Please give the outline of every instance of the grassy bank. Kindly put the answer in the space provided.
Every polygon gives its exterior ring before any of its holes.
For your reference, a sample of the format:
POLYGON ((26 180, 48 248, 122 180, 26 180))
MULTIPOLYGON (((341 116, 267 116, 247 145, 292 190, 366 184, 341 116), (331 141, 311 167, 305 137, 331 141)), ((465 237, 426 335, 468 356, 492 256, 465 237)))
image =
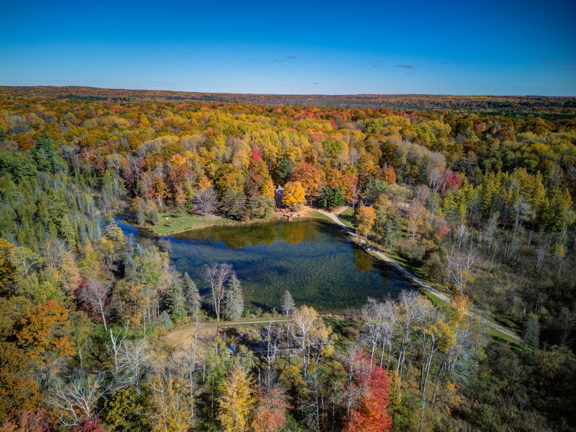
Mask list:
POLYGON ((348 208, 338 216, 339 220, 349 228, 355 229, 354 222, 354 209, 350 207, 351 208, 348 208))
POLYGON ((151 232, 159 236, 166 236, 193 230, 206 228, 216 226, 244 225, 269 222, 282 219, 281 213, 275 213, 270 217, 263 219, 255 219, 247 221, 239 221, 223 217, 215 216, 200 216, 188 214, 174 214, 162 213, 160 216, 160 224, 150 228, 151 232))

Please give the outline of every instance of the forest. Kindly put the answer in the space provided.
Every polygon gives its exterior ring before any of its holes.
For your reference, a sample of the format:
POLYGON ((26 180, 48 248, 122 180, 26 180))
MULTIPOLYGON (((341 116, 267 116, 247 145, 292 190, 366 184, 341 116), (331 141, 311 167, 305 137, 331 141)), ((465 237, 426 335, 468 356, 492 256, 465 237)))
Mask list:
POLYGON ((351 96, 221 95, 63 87, 1 87, 0 96, 0 431, 347 431, 575 431, 576 381, 576 229, 576 98, 355 95, 351 96), (176 271, 166 246, 135 242, 118 227, 119 216, 143 230, 168 230, 165 220, 252 223, 280 218, 305 208, 328 211, 346 205, 350 208, 338 218, 354 232, 359 246, 381 251, 450 300, 420 291, 403 291, 398 298, 368 298, 362 308, 331 314, 294 300, 288 289, 275 309, 255 311, 244 307, 242 281, 229 263, 215 262, 204 267, 202 281, 176 271), (178 330, 191 342, 183 350, 170 343, 178 330))

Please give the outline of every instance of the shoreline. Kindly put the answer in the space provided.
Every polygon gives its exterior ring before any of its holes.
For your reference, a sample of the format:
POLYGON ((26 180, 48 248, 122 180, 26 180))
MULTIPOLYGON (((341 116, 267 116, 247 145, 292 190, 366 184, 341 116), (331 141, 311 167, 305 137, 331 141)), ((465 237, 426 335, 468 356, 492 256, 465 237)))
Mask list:
MULTIPOLYGON (((261 224, 276 222, 290 222, 286 214, 275 212, 273 216, 268 219, 256 219, 245 221, 236 221, 230 220, 214 219, 213 223, 208 222, 180 229, 171 230, 164 233, 159 233, 154 230, 154 227, 137 225, 127 219, 123 219, 124 222, 139 230, 145 231, 148 236, 157 238, 168 237, 186 232, 215 227, 232 226, 237 226, 237 227, 261 224)), ((309 213, 313 212, 304 212, 305 214, 301 215, 298 213, 292 218, 292 222, 295 221, 307 219, 315 219, 330 222, 329 218, 325 218, 323 214, 315 215, 309 213)))

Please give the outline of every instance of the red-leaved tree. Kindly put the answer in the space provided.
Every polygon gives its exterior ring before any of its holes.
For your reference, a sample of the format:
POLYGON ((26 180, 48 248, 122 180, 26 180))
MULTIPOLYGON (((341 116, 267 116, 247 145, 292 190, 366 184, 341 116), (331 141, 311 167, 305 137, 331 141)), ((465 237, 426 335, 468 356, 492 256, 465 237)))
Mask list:
POLYGON ((392 423, 392 419, 388 411, 389 401, 388 397, 389 381, 387 372, 380 366, 376 365, 370 366, 369 361, 361 353, 356 356, 355 362, 358 366, 353 384, 362 396, 350 412, 349 418, 344 430, 346 432, 385 432, 391 430, 392 423))
POLYGON ((94 280, 84 280, 76 289, 74 293, 78 304, 79 308, 85 311, 93 318, 98 318, 102 320, 106 331, 107 331, 106 313, 109 305, 108 286, 102 282, 94 280))
POLYGON ((286 423, 286 410, 290 407, 286 400, 286 396, 284 390, 279 386, 275 386, 267 391, 259 389, 257 393, 258 401, 253 413, 252 424, 251 424, 253 432, 273 432, 282 430, 286 423))
POLYGON ((39 409, 37 410, 26 410, 18 413, 18 417, 16 421, 7 421, 0 425, 0 432, 46 432, 50 430, 50 419, 46 410, 47 409, 39 409))
POLYGON ((78 425, 72 429, 71 428, 71 432, 106 432, 107 430, 102 424, 98 417, 92 417, 94 418, 86 419, 82 420, 79 425, 78 425))

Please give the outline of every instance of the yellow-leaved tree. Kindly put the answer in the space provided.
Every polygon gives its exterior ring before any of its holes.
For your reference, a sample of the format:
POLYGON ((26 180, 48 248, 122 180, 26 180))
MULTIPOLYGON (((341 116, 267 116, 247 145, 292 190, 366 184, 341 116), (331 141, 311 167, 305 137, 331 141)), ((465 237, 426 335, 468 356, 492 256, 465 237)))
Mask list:
POLYGON ((373 207, 364 206, 359 209, 357 216, 357 222, 358 230, 365 236, 368 234, 374 224, 376 217, 375 211, 373 207))
POLYGON ((221 384, 221 390, 222 394, 219 401, 219 411, 218 418, 220 421, 224 432, 241 432, 249 430, 249 421, 251 412, 255 402, 255 398, 253 390, 253 383, 244 370, 240 365, 236 365, 231 371, 228 376, 221 384))
POLYGON ((300 182, 288 182, 284 187, 282 200, 283 204, 289 207, 293 207, 305 200, 305 190, 302 186, 300 182))

